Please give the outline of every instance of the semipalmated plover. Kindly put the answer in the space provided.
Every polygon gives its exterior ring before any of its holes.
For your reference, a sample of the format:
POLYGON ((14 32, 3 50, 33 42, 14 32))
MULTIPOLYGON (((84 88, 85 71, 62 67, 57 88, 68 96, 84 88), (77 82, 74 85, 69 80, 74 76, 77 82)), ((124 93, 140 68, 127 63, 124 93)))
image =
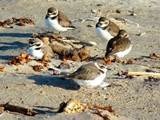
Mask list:
MULTIPOLYGON (((66 74, 63 78, 62 76, 63 79, 72 80, 78 84, 78 85, 87 87, 92 88, 99 87, 97 86, 104 87, 105 87, 109 85, 109 84, 104 82, 106 78, 107 69, 106 66, 98 64, 99 63, 89 63, 85 64, 79 67, 75 72, 71 73, 68 73, 67 75, 65 71, 65 75, 66 74)), ((60 74, 63 72, 60 69, 56 68, 57 69, 52 68, 48 69, 53 71, 53 74, 58 73, 56 74, 60 74)))
POLYGON ((118 26, 117 24, 116 26, 116 24, 105 17, 100 17, 96 25, 96 31, 97 35, 101 37, 103 39, 107 40, 108 41, 118 34, 119 30, 120 30, 118 26))
POLYGON ((42 59, 44 55, 43 50, 42 52, 43 42, 41 40, 37 39, 30 39, 29 42, 29 46, 27 50, 28 54, 32 56, 33 58, 38 60, 42 59))
POLYGON ((127 32, 124 30, 120 30, 117 36, 116 36, 109 41, 107 45, 106 51, 105 58, 109 58, 107 57, 114 55, 119 58, 121 58, 128 54, 131 50, 133 45, 132 46, 130 39, 129 41, 129 36, 127 32))
POLYGON ((72 22, 68 19, 69 18, 62 13, 64 12, 62 12, 57 9, 53 7, 50 7, 47 12, 45 19, 45 22, 47 27, 57 31, 59 32, 64 31, 66 31, 70 29, 75 29, 75 26, 72 25, 72 22))

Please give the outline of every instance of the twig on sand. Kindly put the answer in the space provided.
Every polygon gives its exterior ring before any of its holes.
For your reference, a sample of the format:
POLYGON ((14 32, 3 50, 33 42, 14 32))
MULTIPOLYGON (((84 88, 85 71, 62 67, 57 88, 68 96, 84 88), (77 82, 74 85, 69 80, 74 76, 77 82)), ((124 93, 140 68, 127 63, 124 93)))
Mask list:
POLYGON ((99 17, 89 17, 85 18, 81 18, 72 20, 73 22, 78 21, 82 23, 86 22, 87 21, 98 21, 99 17))
POLYGON ((127 75, 132 76, 141 76, 154 77, 160 78, 160 73, 148 72, 128 72, 127 75))
POLYGON ((14 105, 11 105, 8 103, 4 104, 0 104, 0 111, 1 109, 0 113, 4 113, 2 112, 6 111, 19 113, 30 116, 33 116, 37 114, 37 112, 32 110, 33 109, 30 109, 18 106, 14 105))
POLYGON ((139 23, 137 23, 126 18, 120 17, 121 18, 118 17, 114 19, 117 19, 115 20, 121 21, 125 23, 129 23, 134 24, 139 28, 140 27, 139 23))

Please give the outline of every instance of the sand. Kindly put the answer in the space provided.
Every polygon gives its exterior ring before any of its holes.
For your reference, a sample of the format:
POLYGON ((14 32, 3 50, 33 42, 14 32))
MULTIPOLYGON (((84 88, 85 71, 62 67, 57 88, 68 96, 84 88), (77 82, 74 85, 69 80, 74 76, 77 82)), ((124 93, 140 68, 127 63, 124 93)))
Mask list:
MULTIPOLYGON (((112 85, 106 89, 96 88, 98 89, 88 89, 83 87, 78 90, 73 89, 66 81, 55 79, 49 74, 47 70, 43 70, 42 72, 34 72, 31 65, 38 64, 37 62, 33 61, 27 64, 15 66, 7 64, 13 57, 19 55, 21 52, 26 50, 28 43, 28 39, 31 37, 32 33, 42 32, 46 31, 44 24, 44 17, 48 8, 49 7, 54 6, 63 11, 72 20, 74 25, 78 27, 76 30, 63 33, 63 35, 76 37, 83 41, 93 41, 99 44, 94 48, 99 49, 94 53, 103 55, 107 42, 101 39, 96 36, 94 26, 97 21, 88 21, 80 22, 79 19, 83 19, 90 18, 96 20, 97 18, 93 12, 98 10, 98 9, 102 11, 103 15, 113 18, 117 17, 126 19, 127 23, 125 27, 129 34, 133 44, 133 48, 129 55, 125 58, 139 58, 143 56, 149 56, 150 53, 156 52, 160 52, 160 26, 159 22, 160 18, 159 14, 160 12, 160 1, 156 0, 125 0, 121 1, 109 0, 22 0, 0 0, 0 20, 4 20, 13 17, 30 17, 36 22, 35 26, 26 26, 24 27, 14 26, 14 28, 0 28, 0 62, 5 68, 4 72, 0 72, 0 103, 10 102, 12 104, 32 108, 40 108, 44 113, 31 117, 23 115, 6 112, 0 115, 0 120, 37 120, 41 119, 52 120, 69 120, 73 119, 80 120, 88 120, 99 119, 88 113, 83 113, 71 115, 67 115, 63 113, 59 114, 55 114, 53 111, 58 107, 61 102, 69 100, 70 98, 74 99, 78 99, 83 102, 87 102, 104 105, 111 105, 118 115, 131 120, 160 120, 160 80, 154 81, 150 81, 144 77, 135 77, 132 79, 126 78, 122 78, 116 75, 119 71, 145 71, 147 68, 160 73, 160 59, 155 60, 146 57, 138 61, 137 63, 128 65, 119 63, 115 63, 107 67, 111 70, 108 70, 107 81, 112 85), (134 10, 136 15, 132 17, 128 11, 131 11, 134 10), (144 35, 138 36, 139 33, 145 33, 144 35), (116 10, 120 10, 120 13, 116 13, 116 10), (92 27, 87 27, 89 25, 92 27)), ((51 65, 61 62, 53 59, 51 65)), ((76 67, 82 63, 75 63, 76 67)))

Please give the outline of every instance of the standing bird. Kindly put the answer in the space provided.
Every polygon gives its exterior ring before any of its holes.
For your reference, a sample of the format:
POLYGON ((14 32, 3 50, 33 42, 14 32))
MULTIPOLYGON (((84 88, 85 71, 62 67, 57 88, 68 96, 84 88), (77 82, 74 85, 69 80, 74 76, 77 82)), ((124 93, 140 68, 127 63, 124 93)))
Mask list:
MULTIPOLYGON (((81 86, 89 87, 90 88, 94 88, 99 86, 101 87, 105 87, 109 85, 109 84, 104 82, 104 81, 106 78, 107 69, 106 66, 97 64, 98 63, 88 63, 86 64, 85 64, 79 67, 75 72, 71 73, 70 74, 63 77, 62 78, 70 80, 72 80, 76 83, 81 86)), ((55 73, 55 69, 56 70, 60 73, 61 73, 59 70, 53 68, 53 73, 55 73)))
POLYGON ((113 55, 119 58, 122 58, 126 55, 131 51, 133 44, 132 46, 130 39, 129 41, 129 36, 125 30, 120 30, 117 36, 116 36, 109 41, 107 46, 106 51, 105 58, 109 58, 108 57, 113 55))
POLYGON ((57 31, 59 32, 64 31, 66 31, 70 29, 75 29, 75 26, 73 26, 71 21, 69 20, 67 16, 65 16, 62 12, 57 9, 53 7, 50 7, 47 12, 45 19, 45 22, 47 27, 57 31))
POLYGON ((96 31, 97 35, 103 39, 104 39, 108 41, 118 34, 119 30, 120 30, 119 26, 116 25, 116 24, 105 17, 100 17, 96 25, 96 31))

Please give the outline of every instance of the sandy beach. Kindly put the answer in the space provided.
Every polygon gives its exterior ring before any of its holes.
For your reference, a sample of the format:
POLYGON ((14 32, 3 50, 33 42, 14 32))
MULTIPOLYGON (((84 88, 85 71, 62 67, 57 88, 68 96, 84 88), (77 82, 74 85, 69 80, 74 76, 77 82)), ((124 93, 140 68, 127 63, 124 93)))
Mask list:
MULTIPOLYGON (((53 112, 59 107, 59 104, 70 99, 76 99, 86 103, 105 105, 111 105, 117 114, 125 119, 122 120, 160 120, 160 78, 150 80, 147 76, 138 76, 132 78, 120 76, 116 74, 122 71, 142 72, 149 71, 160 73, 160 58, 152 59, 149 54, 156 53, 160 53, 160 1, 156 0, 144 0, 146 1, 138 0, 86 0, 0 0, 0 21, 1 21, 14 17, 18 18, 23 17, 30 17, 35 23, 35 25, 18 26, 14 25, 13 28, 6 28, 0 27, 0 65, 5 67, 4 71, 0 73, 0 104, 8 103, 15 105, 29 108, 33 108, 41 110, 40 114, 33 116, 28 116, 20 114, 12 113, 6 111, 0 114, 0 120, 77 120, 100 120, 103 119, 87 112, 73 114, 58 113, 53 112), (27 49, 28 45, 28 39, 31 38, 33 33, 45 32, 47 30, 44 25, 44 20, 47 10, 51 5, 63 11, 73 22, 77 29, 61 33, 64 36, 72 36, 79 39, 81 41, 92 41, 97 43, 98 45, 93 47, 92 55, 104 56, 107 42, 98 37, 95 32, 95 25, 98 19, 98 15, 105 16, 111 18, 121 18, 127 22, 122 26, 129 33, 133 48, 131 52, 124 59, 137 58, 134 64, 130 64, 114 63, 110 65, 107 65, 108 69, 106 81, 111 84, 107 89, 98 88, 92 89, 82 87, 79 89, 73 89, 72 84, 68 83, 68 81, 57 79, 50 75, 47 69, 43 69, 40 73, 33 70, 32 65, 41 64, 34 60, 26 64, 20 65, 9 65, 8 62, 15 57, 27 49), (133 16, 130 11, 135 11, 133 16), (91 20, 85 20, 87 19, 93 19, 91 20)), ((53 58, 49 65, 58 65, 61 61, 53 58)), ((86 62, 73 62, 74 69, 86 62)))

